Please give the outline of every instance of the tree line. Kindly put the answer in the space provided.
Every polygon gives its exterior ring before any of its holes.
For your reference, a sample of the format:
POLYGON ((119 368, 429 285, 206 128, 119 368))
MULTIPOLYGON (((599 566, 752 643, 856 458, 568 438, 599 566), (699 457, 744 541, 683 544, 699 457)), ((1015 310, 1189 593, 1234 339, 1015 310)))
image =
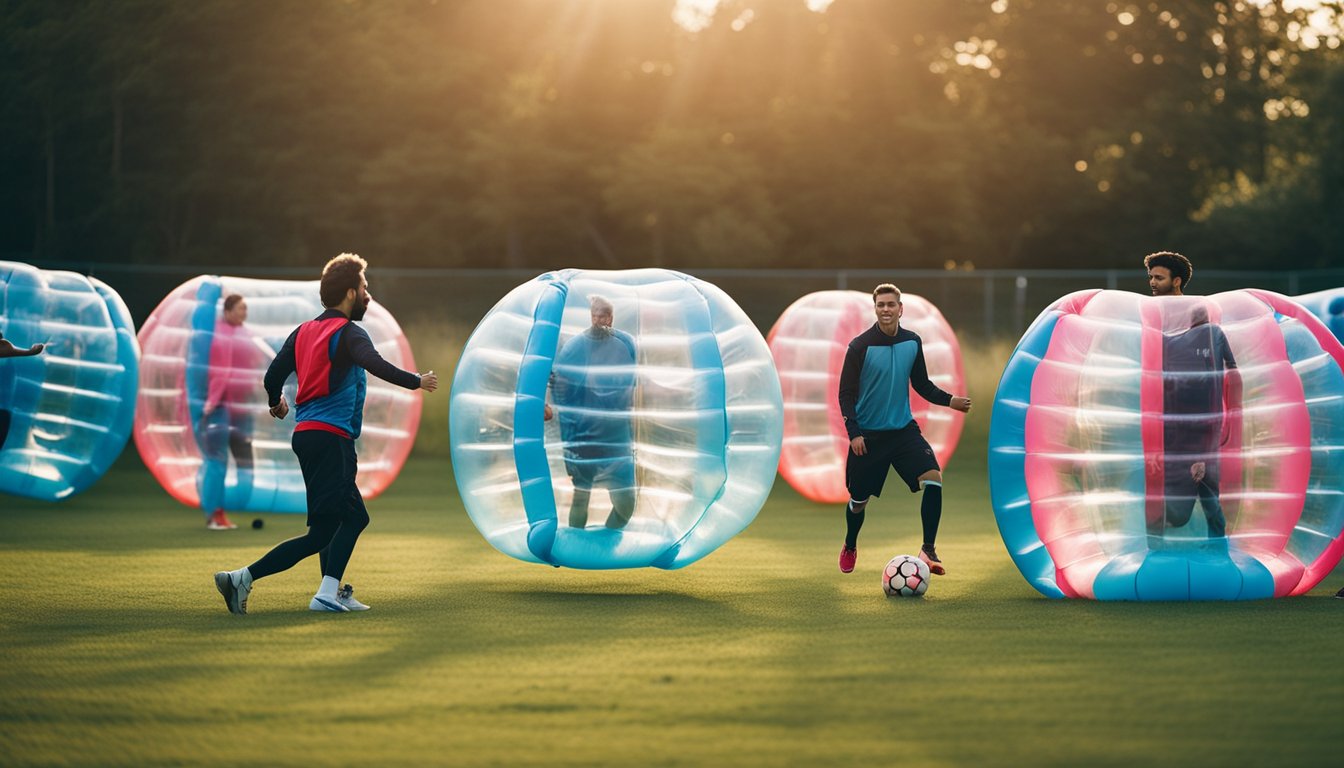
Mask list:
POLYGON ((1339 3, 1291 9, 1285 3, 1068 0, 837 0, 816 11, 802 0, 727 0, 691 25, 676 0, 10 0, 0 7, 0 168, 0 259, 298 266, 350 249, 396 266, 619 267, 1131 267, 1137 255, 1162 248, 1182 249, 1204 267, 1264 269, 1336 266, 1344 255, 1344 68, 1339 3))

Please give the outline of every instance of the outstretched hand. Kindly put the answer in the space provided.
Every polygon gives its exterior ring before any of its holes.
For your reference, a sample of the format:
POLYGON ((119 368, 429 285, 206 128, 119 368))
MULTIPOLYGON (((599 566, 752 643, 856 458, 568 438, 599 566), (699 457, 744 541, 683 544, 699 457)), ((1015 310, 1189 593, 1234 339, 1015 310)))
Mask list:
POLYGON ((950 401, 949 407, 960 412, 967 413, 971 410, 972 404, 969 397, 957 396, 953 396, 950 401))
POLYGON ((0 337, 0 358, 30 356, 39 354, 44 350, 46 345, 42 343, 35 344, 25 350, 16 347, 9 341, 0 337))
POLYGON ((432 370, 427 373, 420 376, 420 388, 433 393, 438 387, 438 377, 432 370))

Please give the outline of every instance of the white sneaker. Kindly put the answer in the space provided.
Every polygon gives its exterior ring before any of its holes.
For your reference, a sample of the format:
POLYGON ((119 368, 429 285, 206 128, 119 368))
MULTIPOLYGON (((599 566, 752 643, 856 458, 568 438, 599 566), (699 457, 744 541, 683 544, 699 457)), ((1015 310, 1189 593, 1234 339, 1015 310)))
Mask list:
POLYGON ((309 607, 311 611, 326 612, 347 612, 350 610, 337 599, 321 594, 317 594, 311 599, 309 607))
POLYGON ((241 568, 239 571, 225 571, 217 572, 214 577, 216 587, 224 599, 226 605, 231 613, 242 615, 247 613, 247 602, 252 586, 251 579, 244 576, 244 572, 241 568))
POLYGON ((348 611, 362 611, 369 610, 370 606, 364 604, 357 599, 353 597, 353 588, 350 584, 345 584, 338 590, 337 599, 348 611))

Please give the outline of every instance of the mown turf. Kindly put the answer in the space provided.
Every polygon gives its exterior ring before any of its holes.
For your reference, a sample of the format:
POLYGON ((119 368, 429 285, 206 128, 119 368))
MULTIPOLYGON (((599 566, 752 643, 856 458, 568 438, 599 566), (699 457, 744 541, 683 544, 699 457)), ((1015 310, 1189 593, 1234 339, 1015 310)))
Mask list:
POLYGON ((212 584, 213 571, 245 564, 302 526, 297 516, 268 515, 264 530, 206 533, 199 515, 172 502, 134 460, 123 460, 94 490, 58 506, 0 497, 0 654, 0 764, 443 765, 947 765, 1332 764, 1344 747, 1344 602, 1330 598, 1344 581, 1337 572, 1305 598, 1242 604, 1106 604, 1042 599, 1018 576, 996 533, 982 469, 952 465, 940 549, 951 570, 922 600, 886 599, 877 583, 883 562, 918 545, 918 510, 911 495, 893 491, 870 508, 857 572, 845 577, 834 566, 842 529, 837 510, 810 505, 781 483, 752 527, 717 552, 683 571, 577 572, 515 562, 487 547, 461 508, 446 460, 414 460, 388 494, 370 504, 373 520, 346 575, 374 610, 358 615, 321 615, 305 610, 318 576, 315 561, 258 583, 246 618, 229 615, 212 584))

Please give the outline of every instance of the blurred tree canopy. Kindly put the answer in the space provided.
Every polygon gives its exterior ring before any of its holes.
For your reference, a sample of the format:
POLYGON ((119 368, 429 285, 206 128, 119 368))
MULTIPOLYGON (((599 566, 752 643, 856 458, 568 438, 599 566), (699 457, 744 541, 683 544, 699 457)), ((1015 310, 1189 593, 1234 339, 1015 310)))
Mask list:
POLYGON ((1344 64, 1339 3, 1054 0, 723 0, 716 5, 673 0, 92 0, 9 0, 0 7, 0 168, 0 256, 65 261, 307 265, 348 249, 397 266, 944 267, 1131 267, 1142 253, 1172 247, 1210 268, 1336 267, 1344 258, 1344 64))

